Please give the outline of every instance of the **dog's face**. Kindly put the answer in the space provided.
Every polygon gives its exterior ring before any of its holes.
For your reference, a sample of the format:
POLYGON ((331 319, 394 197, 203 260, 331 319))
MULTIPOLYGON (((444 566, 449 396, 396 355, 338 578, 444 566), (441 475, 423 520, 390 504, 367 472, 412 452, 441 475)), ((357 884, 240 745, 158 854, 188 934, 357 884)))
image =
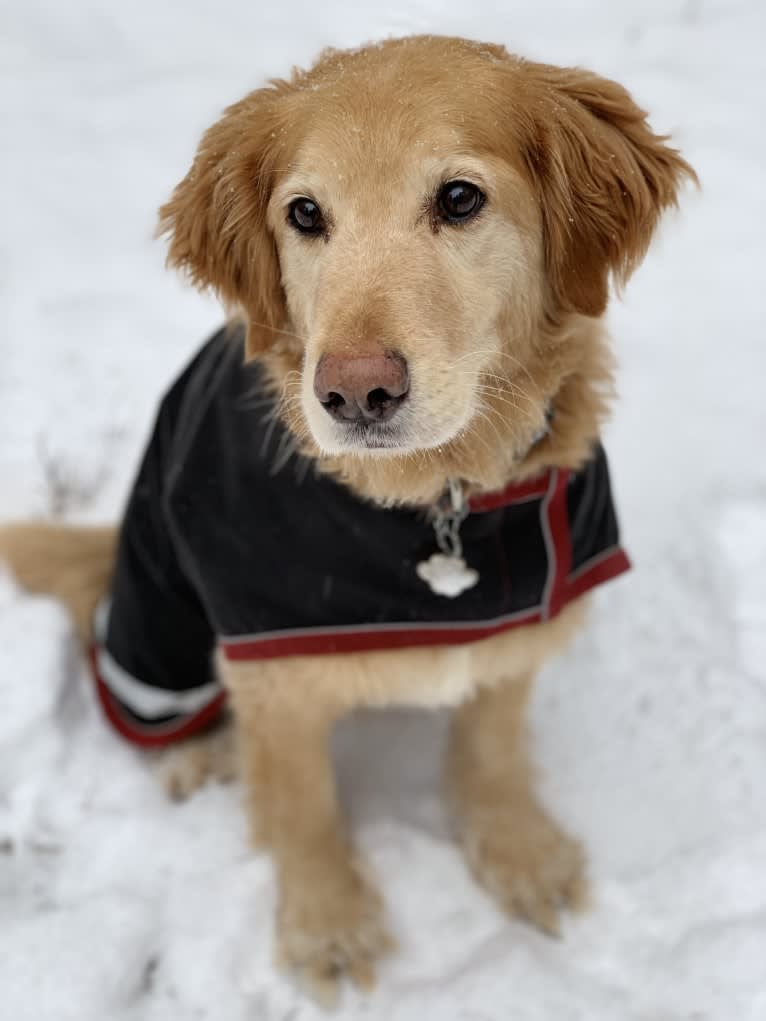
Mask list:
POLYGON ((364 105, 351 104, 340 125, 336 106, 322 107, 284 176, 274 188, 266 220, 276 240, 290 326, 303 340, 300 402, 313 437, 324 452, 415 451, 440 446, 465 429, 478 409, 483 374, 494 365, 499 367, 508 323, 529 323, 541 304, 542 226, 531 186, 517 169, 470 144, 470 131, 444 126, 444 114, 436 104, 400 103, 397 109, 390 95, 367 130, 364 105))
POLYGON ((392 457, 442 448, 485 424, 503 422, 516 445, 539 430, 559 381, 536 370, 545 361, 544 341, 573 316, 600 316, 605 309, 610 273, 624 279, 642 256, 662 209, 674 203, 679 181, 692 170, 647 127, 643 114, 618 85, 585 73, 525 63, 496 48, 452 39, 419 36, 347 53, 329 53, 310 71, 256 92, 229 110, 204 138, 192 169, 162 211, 162 225, 171 235, 170 260, 240 309, 249 325, 249 351, 278 350, 286 367, 285 402, 294 427, 307 430, 320 453, 392 457))

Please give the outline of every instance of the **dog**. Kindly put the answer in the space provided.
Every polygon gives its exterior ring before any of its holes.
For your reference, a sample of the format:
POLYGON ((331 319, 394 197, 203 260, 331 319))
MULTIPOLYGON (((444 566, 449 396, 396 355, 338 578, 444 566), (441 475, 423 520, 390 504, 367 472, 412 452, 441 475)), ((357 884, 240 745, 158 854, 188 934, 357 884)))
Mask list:
POLYGON ((582 70, 517 59, 500 46, 422 35, 322 55, 313 67, 258 89, 228 109, 203 137, 191 168, 160 212, 160 231, 169 238, 169 264, 222 298, 230 324, 206 345, 165 397, 120 530, 12 525, 0 532, 0 551, 27 589, 54 594, 68 605, 92 657, 100 700, 118 731, 152 748, 183 737, 170 777, 176 794, 232 769, 227 731, 210 728, 226 697, 234 719, 253 842, 272 852, 279 887, 278 956, 324 1002, 332 1001, 344 976, 369 988, 379 959, 394 947, 382 900, 342 821, 327 749, 335 721, 358 706, 454 706, 446 765, 450 803, 472 872, 504 909, 556 934, 562 908, 583 906, 586 894, 584 850, 551 819, 535 796, 524 739, 524 710, 536 671, 582 627, 589 589, 626 570, 599 433, 612 401, 612 358, 603 322, 611 280, 622 285, 644 256, 660 217, 695 173, 618 84, 582 70))

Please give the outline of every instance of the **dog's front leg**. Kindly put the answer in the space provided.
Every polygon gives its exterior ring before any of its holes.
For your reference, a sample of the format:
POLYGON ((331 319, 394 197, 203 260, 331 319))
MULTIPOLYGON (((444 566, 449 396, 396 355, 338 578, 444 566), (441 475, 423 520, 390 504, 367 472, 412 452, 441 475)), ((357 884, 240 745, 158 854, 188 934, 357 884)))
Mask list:
POLYGON ((534 793, 532 772, 525 746, 525 710, 532 681, 532 677, 507 682, 489 689, 480 689, 476 696, 456 710, 452 723, 447 763, 448 786, 468 861, 476 877, 506 911, 522 916, 554 936, 559 931, 559 911, 563 906, 581 907, 585 899, 584 856, 580 845, 560 830, 540 805, 534 793))
POLYGON ((231 694, 239 735, 242 777, 245 784, 254 841, 268 846, 274 857, 279 887, 277 927, 277 958, 307 984, 311 993, 327 1006, 337 997, 339 980, 346 974, 365 988, 373 984, 375 961, 392 946, 385 923, 382 901, 353 848, 345 830, 338 803, 329 747, 332 728, 341 713, 340 707, 317 690, 296 681, 287 664, 271 665, 267 671, 225 663, 223 676, 231 694))

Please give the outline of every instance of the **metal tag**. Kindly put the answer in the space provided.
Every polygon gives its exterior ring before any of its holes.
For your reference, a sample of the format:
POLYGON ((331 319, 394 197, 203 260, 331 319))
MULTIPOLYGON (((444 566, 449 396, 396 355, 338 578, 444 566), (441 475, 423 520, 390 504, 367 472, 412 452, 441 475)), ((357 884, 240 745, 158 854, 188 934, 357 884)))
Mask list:
POLYGON ((475 586, 480 578, 478 572, 468 566, 463 558, 458 556, 440 553, 434 553, 425 561, 418 563, 416 567, 418 576, 427 583, 434 593, 451 598, 455 598, 463 592, 475 586))
POLYGON ((436 507, 433 525, 436 539, 440 552, 432 554, 427 561, 416 564, 417 575, 427 583, 434 593, 453 598, 476 585, 479 580, 479 573, 467 565, 462 555, 462 545, 459 532, 460 526, 469 512, 460 483, 456 480, 449 480, 448 492, 436 507))

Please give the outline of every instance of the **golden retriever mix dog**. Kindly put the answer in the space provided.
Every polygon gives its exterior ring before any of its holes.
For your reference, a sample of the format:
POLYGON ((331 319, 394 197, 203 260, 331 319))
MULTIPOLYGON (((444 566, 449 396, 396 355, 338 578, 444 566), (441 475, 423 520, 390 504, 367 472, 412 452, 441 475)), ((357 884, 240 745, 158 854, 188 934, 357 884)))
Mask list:
POLYGON ((159 214, 171 264, 220 296, 236 324, 210 342, 166 398, 121 531, 19 525, 0 533, 0 550, 25 586, 63 598, 89 645, 97 603, 94 659, 101 702, 118 729, 151 745, 199 731, 175 752, 171 784, 178 794, 228 769, 226 730, 206 728, 226 691, 232 707, 253 838, 273 854, 279 885, 278 957, 326 1001, 344 976, 369 987, 377 960, 392 946, 381 898, 343 824, 327 751, 333 724, 356 706, 454 706, 446 770, 451 804, 470 868, 502 907, 555 934, 561 908, 583 903, 585 855, 536 800, 524 739, 524 710, 536 670, 581 626, 586 590, 624 570, 598 435, 612 395, 612 364, 603 323, 611 281, 624 282, 643 257, 660 216, 695 172, 648 124, 624 88, 589 72, 524 61, 493 45, 424 35, 322 56, 314 67, 255 91, 228 109, 204 136, 191 168, 159 214))

